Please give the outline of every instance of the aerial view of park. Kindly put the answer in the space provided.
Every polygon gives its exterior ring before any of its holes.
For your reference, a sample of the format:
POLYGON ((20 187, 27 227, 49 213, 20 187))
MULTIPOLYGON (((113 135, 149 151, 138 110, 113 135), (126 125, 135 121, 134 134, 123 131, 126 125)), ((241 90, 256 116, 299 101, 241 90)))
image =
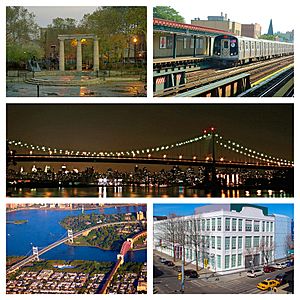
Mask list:
POLYGON ((38 7, 6 6, 6 96, 11 97, 79 97, 83 96, 96 97, 146 97, 146 59, 147 55, 146 34, 147 22, 146 7, 114 7, 110 6, 96 7, 38 7))

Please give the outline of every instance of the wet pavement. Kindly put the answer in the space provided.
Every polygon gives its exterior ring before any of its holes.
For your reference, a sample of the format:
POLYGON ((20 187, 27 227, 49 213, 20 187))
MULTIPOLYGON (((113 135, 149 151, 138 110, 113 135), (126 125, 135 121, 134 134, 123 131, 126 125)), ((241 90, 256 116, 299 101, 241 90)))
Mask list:
POLYGON ((39 85, 39 87, 36 85, 23 82, 6 82, 6 97, 37 97, 39 93, 39 97, 145 97, 146 95, 144 88, 145 83, 140 81, 128 81, 124 80, 119 82, 113 81, 102 82, 101 84, 92 85, 72 86, 59 86, 39 85))

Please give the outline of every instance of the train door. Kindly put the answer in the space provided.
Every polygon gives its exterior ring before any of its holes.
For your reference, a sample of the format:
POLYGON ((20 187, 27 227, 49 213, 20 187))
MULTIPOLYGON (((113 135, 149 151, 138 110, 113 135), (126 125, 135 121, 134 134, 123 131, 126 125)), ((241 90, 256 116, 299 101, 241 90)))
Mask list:
POLYGON ((230 57, 230 40, 228 39, 221 39, 221 57, 230 57))

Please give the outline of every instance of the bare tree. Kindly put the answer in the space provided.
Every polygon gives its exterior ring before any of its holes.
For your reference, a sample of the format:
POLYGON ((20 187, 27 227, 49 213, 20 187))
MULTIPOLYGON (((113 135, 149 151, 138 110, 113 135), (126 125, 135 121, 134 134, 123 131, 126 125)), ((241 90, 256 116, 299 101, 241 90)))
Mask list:
POLYGON ((273 240, 271 240, 268 242, 264 239, 262 239, 260 243, 259 251, 260 251, 264 259, 264 260, 267 265, 271 262, 272 258, 272 253, 274 250, 275 249, 273 240))

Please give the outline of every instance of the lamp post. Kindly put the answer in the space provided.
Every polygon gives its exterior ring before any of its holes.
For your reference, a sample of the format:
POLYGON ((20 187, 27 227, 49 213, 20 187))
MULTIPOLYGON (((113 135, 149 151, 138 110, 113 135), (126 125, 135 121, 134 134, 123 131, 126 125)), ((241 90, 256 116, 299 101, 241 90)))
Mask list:
POLYGON ((137 60, 137 54, 136 56, 137 52, 137 44, 138 40, 137 37, 135 37, 133 38, 134 48, 134 61, 136 66, 137 60))

